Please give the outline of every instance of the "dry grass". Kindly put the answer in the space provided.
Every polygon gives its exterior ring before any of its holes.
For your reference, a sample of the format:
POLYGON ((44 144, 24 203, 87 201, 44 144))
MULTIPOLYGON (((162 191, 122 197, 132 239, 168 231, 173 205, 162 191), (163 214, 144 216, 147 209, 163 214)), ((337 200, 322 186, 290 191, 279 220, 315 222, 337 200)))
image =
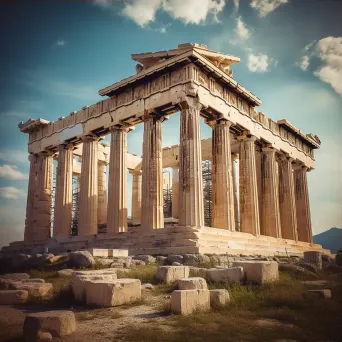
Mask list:
POLYGON ((157 266, 144 266, 142 267, 134 268, 127 271, 120 271, 120 270, 117 272, 118 278, 125 278, 140 279, 142 283, 156 283, 156 278, 157 266))

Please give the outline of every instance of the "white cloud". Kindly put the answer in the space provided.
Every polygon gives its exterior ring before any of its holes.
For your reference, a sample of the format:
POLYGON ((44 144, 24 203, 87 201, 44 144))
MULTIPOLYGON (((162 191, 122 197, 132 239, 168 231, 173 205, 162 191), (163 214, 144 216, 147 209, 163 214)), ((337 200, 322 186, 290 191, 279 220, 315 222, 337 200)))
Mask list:
POLYGON ((314 45, 316 42, 316 40, 314 40, 308 44, 304 47, 304 50, 307 51, 311 50, 311 49, 314 45))
POLYGON ((342 37, 327 37, 318 41, 316 45, 316 49, 319 57, 323 63, 323 66, 314 72, 314 75, 321 79, 324 82, 328 83, 338 94, 342 95, 342 37))
POLYGON ((305 55, 306 56, 302 56, 301 61, 299 65, 302 70, 305 71, 306 71, 310 63, 310 61, 309 56, 305 55))
POLYGON ((250 4, 251 7, 255 9, 258 13, 260 17, 264 17, 275 10, 277 8, 282 4, 286 4, 289 0, 252 0, 250 4))
POLYGON ((25 197, 26 194, 24 190, 15 188, 16 187, 0 187, 0 196, 7 199, 16 199, 20 198, 25 197))
POLYGON ((247 39, 250 37, 251 33, 250 31, 240 17, 237 18, 237 23, 235 31, 240 39, 246 40, 247 39))
POLYGON ((238 9, 239 7, 240 0, 234 0, 234 3, 235 9, 238 9))
POLYGON ((29 177, 16 169, 18 168, 14 165, 2 165, 4 166, 0 166, 0 176, 1 178, 5 178, 11 180, 21 180, 26 179, 29 177))
POLYGON ((248 64, 248 69, 252 72, 256 72, 260 73, 268 71, 270 66, 270 60, 268 56, 264 54, 256 54, 250 53, 248 56, 248 61, 247 66, 248 64))
POLYGON ((23 163, 28 161, 28 152, 23 150, 7 150, 5 151, 0 151, 0 160, 2 160, 9 163, 16 163, 18 162, 23 163))
POLYGON ((65 46, 67 42, 65 40, 61 39, 60 39, 56 41, 54 45, 58 47, 62 47, 65 46))
MULTIPOLYGON (((217 14, 221 12, 225 4, 225 0, 186 0, 188 1, 180 0, 134 0, 125 2, 125 5, 121 13, 126 16, 138 24, 139 26, 144 27, 155 20, 158 10, 165 10, 172 18, 180 20, 187 24, 199 24, 204 22, 209 14, 213 15, 216 21, 218 21, 217 14)), ((103 6, 106 6, 111 2, 102 0, 94 2, 103 6)))
POLYGON ((93 0, 94 4, 104 8, 108 8, 111 7, 112 3, 113 3, 112 0, 93 0))

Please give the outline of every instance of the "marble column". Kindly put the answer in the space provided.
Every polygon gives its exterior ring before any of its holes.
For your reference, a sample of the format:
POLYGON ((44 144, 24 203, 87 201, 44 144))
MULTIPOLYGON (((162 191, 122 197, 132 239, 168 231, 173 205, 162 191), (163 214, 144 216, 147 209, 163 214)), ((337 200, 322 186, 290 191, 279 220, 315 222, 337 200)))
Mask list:
POLYGON ((179 217, 179 169, 177 168, 173 168, 172 171, 172 217, 178 219, 179 217))
POLYGON ((53 165, 52 153, 48 152, 43 152, 38 154, 38 162, 37 187, 37 191, 35 192, 34 207, 33 233, 32 235, 34 241, 40 241, 50 239, 51 217, 52 195, 53 165))
POLYGON ((24 242, 31 242, 33 238, 34 221, 35 215, 35 207, 34 203, 36 196, 38 177, 37 178, 38 172, 38 154, 30 154, 29 156, 30 166, 29 177, 27 197, 26 214, 25 226, 24 237, 24 242))
POLYGON ((312 234, 311 221, 310 208, 308 188, 307 179, 307 174, 308 168, 305 166, 297 166, 294 171, 295 185, 296 212, 297 218, 297 224, 298 240, 305 242, 312 242, 312 234))
POLYGON ((210 125, 213 129, 212 138, 212 227, 225 229, 235 231, 234 199, 233 180, 232 174, 231 151, 230 134, 229 129, 232 123, 225 120, 211 122, 210 125))
POLYGON ((194 98, 193 103, 189 102, 184 102, 180 104, 181 109, 180 120, 180 134, 179 157, 179 226, 186 226, 199 227, 204 226, 204 214, 203 191, 202 166, 201 137, 200 139, 200 112, 201 106, 194 98))
POLYGON ((141 190, 142 182, 142 172, 140 171, 136 171, 132 170, 130 172, 132 176, 132 220, 134 225, 137 225, 141 223, 141 200, 142 188, 141 190))
POLYGON ((235 226, 235 230, 238 231, 240 230, 239 208, 238 191, 237 181, 236 168, 236 164, 238 159, 238 155, 234 153, 231 155, 232 171, 233 184, 234 202, 234 210, 235 226))
POLYGON ((73 146, 61 144, 58 148, 59 154, 58 159, 58 163, 56 175, 56 186, 55 199, 54 216, 53 235, 57 238, 62 237, 66 237, 71 236, 72 207, 72 185, 73 163, 73 146))
POLYGON ((256 137, 243 135, 237 138, 240 142, 239 165, 240 209, 240 231, 258 236, 260 233, 259 208, 258 202, 257 179, 256 173, 255 152, 255 143, 256 137))
POLYGON ((163 199, 163 179, 162 156, 162 125, 163 117, 155 113, 151 113, 144 117, 144 123, 143 152, 142 161, 142 196, 141 213, 142 229, 146 231, 152 231, 155 229, 164 228, 163 199))
POLYGON ((298 241, 297 229, 296 206, 295 199, 294 184, 292 163, 293 159, 282 154, 278 163, 279 167, 279 199, 280 215, 282 236, 284 239, 288 239, 298 241))
POLYGON ((262 191, 262 198, 261 202, 262 212, 262 220, 261 233, 262 235, 271 236, 277 238, 281 237, 280 215, 279 208, 279 193, 277 171, 277 164, 276 160, 275 149, 271 147, 266 147, 262 149, 261 175, 262 191))
POLYGON ((105 224, 107 221, 107 162, 101 160, 101 162, 99 159, 98 166, 98 210, 97 214, 98 224, 105 224))
POLYGON ((80 200, 78 232, 78 236, 88 236, 97 234, 98 229, 97 220, 98 194, 98 138, 93 136, 86 136, 82 138, 83 143, 82 162, 80 184, 80 200))
POLYGON ((111 133, 110 155, 109 172, 108 202, 107 217, 107 234, 114 233, 125 232, 128 230, 127 225, 127 215, 128 217, 127 208, 127 136, 128 128, 123 126, 117 127, 115 126, 110 129, 111 133))

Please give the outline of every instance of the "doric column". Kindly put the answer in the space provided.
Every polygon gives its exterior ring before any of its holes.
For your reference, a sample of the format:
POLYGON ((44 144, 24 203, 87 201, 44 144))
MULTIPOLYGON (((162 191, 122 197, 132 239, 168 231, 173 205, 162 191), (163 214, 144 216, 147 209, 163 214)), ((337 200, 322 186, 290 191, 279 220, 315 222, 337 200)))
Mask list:
POLYGON ((117 127, 115 126, 110 129, 111 133, 110 155, 109 172, 109 178, 107 220, 107 233, 112 233, 127 232, 127 178, 127 136, 128 128, 123 126, 117 127))
POLYGON ((163 201, 163 180, 162 157, 162 125, 163 117, 154 113, 144 115, 144 122, 143 153, 142 160, 142 199, 141 214, 142 228, 146 231, 150 231, 154 229, 164 228, 163 201))
POLYGON ((133 224, 137 225, 141 223, 141 198, 142 188, 141 190, 142 182, 142 173, 141 171, 137 171, 131 170, 130 172, 132 176, 132 216, 133 224))
POLYGON ((98 138, 93 136, 86 136, 82 138, 83 143, 82 162, 80 184, 80 205, 79 214, 78 235, 83 236, 96 235, 98 229, 97 222, 98 190, 98 138))
POLYGON ((175 218, 179 219, 179 169, 177 168, 173 168, 172 171, 172 217, 175 218))
POLYGON ((257 179, 256 175, 255 152, 255 143, 256 137, 243 135, 237 138, 240 142, 239 165, 240 209, 240 231, 243 232, 252 234, 256 236, 260 234, 259 207, 258 202, 257 179))
POLYGON ((262 179, 262 198, 261 202, 262 210, 262 219, 261 234, 264 235, 279 238, 281 237, 281 230, 280 221, 278 188, 277 165, 275 152, 277 151, 271 147, 266 147, 262 149, 261 177, 262 179))
POLYGON ((37 186, 37 190, 35 193, 34 207, 33 240, 36 241, 45 240, 50 237, 51 219, 52 191, 53 169, 53 162, 52 153, 48 152, 43 152, 38 154, 38 163, 37 186))
POLYGON ((233 185, 234 201, 234 210, 235 226, 235 230, 238 231, 240 230, 239 208, 238 193, 237 181, 236 168, 236 160, 238 159, 238 155, 235 153, 234 152, 231 156, 232 170, 233 185))
POLYGON ((34 224, 35 213, 34 209, 35 207, 34 203, 36 196, 37 187, 38 163, 38 154, 29 154, 30 167, 28 187, 27 197, 26 216, 25 224, 24 241, 27 242, 31 242, 33 238, 33 234, 34 224))
POLYGON ((279 167, 279 202, 280 214, 281 226, 282 238, 287 239, 298 241, 297 229, 296 206, 295 200, 294 185, 292 163, 293 159, 282 154, 278 163, 279 167))
POLYGON ((189 99, 188 102, 184 102, 180 104, 181 109, 180 120, 180 134, 179 157, 179 225, 184 226, 200 227, 204 225, 203 181, 202 178, 202 157, 200 131, 200 114, 201 106, 196 99, 189 99))
POLYGON ((213 128, 212 139, 212 227, 225 229, 235 231, 234 198, 232 172, 231 153, 230 134, 229 129, 232 123, 229 121, 221 120, 208 123, 213 128))
POLYGON ((97 214, 98 224, 105 224, 107 221, 107 162, 98 160, 98 210, 97 214))
POLYGON ((54 218, 53 233, 54 237, 66 237, 71 236, 72 207, 72 185, 73 163, 73 147, 68 145, 59 145, 58 149, 59 153, 58 159, 58 163, 56 175, 56 188, 55 197, 54 218))
POLYGON ((311 221, 310 208, 308 188, 307 179, 307 172, 308 168, 305 166, 297 166, 294 171, 295 185, 296 213, 297 215, 297 224, 298 240, 305 242, 312 242, 312 234, 311 221))

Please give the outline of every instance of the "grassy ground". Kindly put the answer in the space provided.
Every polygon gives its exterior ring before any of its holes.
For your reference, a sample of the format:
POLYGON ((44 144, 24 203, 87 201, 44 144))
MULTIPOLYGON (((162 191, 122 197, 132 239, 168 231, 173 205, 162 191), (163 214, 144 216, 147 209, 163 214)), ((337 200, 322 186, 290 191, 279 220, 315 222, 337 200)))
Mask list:
MULTIPOLYGON (((151 319, 142 325, 124 325, 118 330, 120 341, 143 342, 165 342, 188 341, 192 342, 223 341, 275 341, 279 339, 284 339, 300 341, 342 341, 342 274, 333 276, 326 272, 319 273, 319 279, 335 279, 326 286, 332 289, 332 299, 326 299, 313 297, 308 294, 308 286, 301 283, 302 280, 312 280, 313 276, 309 273, 299 273, 291 271, 281 272, 279 281, 272 284, 265 284, 261 286, 249 285, 242 286, 238 285, 208 284, 210 289, 217 288, 227 288, 230 294, 231 301, 225 308, 204 313, 197 313, 188 317, 172 315, 170 309, 170 294, 175 289, 174 285, 157 284, 155 276, 157 267, 153 266, 146 266, 118 273, 119 278, 134 278, 139 279, 144 283, 153 283, 155 287, 150 293, 147 301, 146 293, 142 300, 131 305, 136 306, 149 305, 151 296, 155 298, 160 315, 165 316, 163 320, 159 321, 151 319)), ((73 301, 70 283, 70 277, 59 277, 56 272, 46 272, 32 271, 30 275, 35 278, 43 278, 54 285, 54 296, 50 305, 64 307, 70 307, 73 301)), ((77 319, 85 321, 100 318, 104 313, 104 309, 78 308, 77 319)), ((116 308, 107 313, 114 320, 123 318, 121 310, 125 310, 128 306, 116 308)))

